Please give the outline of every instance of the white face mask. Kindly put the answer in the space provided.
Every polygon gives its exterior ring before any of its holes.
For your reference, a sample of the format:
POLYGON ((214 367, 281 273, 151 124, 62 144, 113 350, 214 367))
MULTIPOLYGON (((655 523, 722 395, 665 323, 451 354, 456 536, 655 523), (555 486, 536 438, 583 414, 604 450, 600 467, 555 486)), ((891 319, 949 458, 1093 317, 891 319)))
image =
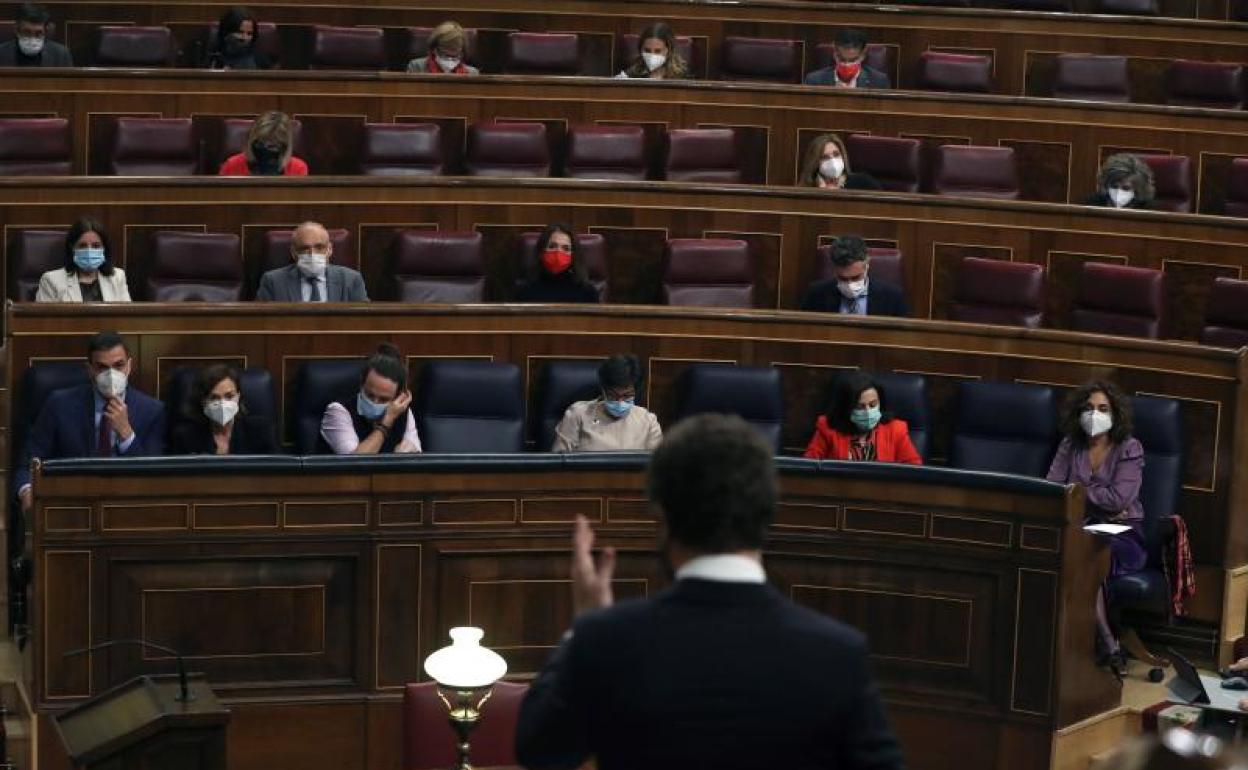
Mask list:
POLYGON ((667 58, 665 54, 643 52, 641 55, 643 61, 648 71, 652 72, 664 66, 667 58))
POLYGON ((841 158, 835 157, 830 157, 822 160, 819 167, 819 174, 826 180, 832 180, 839 179, 844 171, 844 162, 841 158))
POLYGON ((450 73, 457 69, 462 61, 458 58, 435 56, 436 61, 439 67, 443 72, 450 73))
POLYGON ((204 404, 203 413, 208 419, 217 425, 224 426, 232 422, 238 413, 240 408, 239 401, 231 399, 211 399, 204 404))
POLYGON ((43 37, 18 37, 18 46, 23 55, 32 57, 40 54, 44 48, 45 40, 43 37))
POLYGON ((1117 188, 1109 188, 1108 195, 1115 207, 1120 208, 1127 206, 1134 199, 1134 193, 1132 190, 1117 188))
POLYGON ((843 296, 848 299, 856 299, 866 294, 867 290, 867 282, 865 277, 855 281, 842 281, 838 280, 837 285, 838 289, 843 296))
POLYGON ((1113 425, 1113 420, 1112 415, 1108 412, 1103 412, 1095 410, 1089 410, 1083 412, 1080 417, 1080 426, 1089 437, 1095 437, 1110 430, 1113 425))
POLYGON ((128 379, 125 373, 117 369, 109 368, 95 375, 95 385, 101 396, 105 398, 123 398, 128 384, 128 379))
POLYGON ((328 256, 321 254, 309 253, 298 254, 298 268, 305 277, 312 278, 320 278, 325 274, 328 262, 328 256))

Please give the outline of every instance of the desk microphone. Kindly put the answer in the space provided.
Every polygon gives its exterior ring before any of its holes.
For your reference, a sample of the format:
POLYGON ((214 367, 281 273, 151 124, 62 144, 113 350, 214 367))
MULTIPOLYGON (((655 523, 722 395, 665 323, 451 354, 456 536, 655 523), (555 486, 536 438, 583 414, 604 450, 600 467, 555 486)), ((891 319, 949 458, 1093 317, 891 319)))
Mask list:
POLYGON ((188 690, 187 675, 182 654, 169 647, 157 644, 138 638, 128 638, 105 641, 91 646, 70 651, 63 654, 62 658, 66 659, 121 645, 133 645, 166 653, 175 656, 179 681, 180 693, 174 697, 176 701, 185 703, 193 701, 194 697, 188 690))

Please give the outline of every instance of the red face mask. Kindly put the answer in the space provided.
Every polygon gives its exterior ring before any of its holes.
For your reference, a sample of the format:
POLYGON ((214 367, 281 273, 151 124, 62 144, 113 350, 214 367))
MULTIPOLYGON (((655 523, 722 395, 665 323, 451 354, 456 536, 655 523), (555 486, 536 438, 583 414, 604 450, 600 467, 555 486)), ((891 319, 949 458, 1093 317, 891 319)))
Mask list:
POLYGON ((541 256, 541 263, 544 269, 549 273, 553 275, 558 275, 563 273, 571 267, 572 261, 572 254, 558 249, 546 249, 541 256))
POLYGON ((836 72, 839 79, 843 82, 851 82, 859 73, 861 69, 861 62, 847 63, 842 63, 836 64, 836 72))

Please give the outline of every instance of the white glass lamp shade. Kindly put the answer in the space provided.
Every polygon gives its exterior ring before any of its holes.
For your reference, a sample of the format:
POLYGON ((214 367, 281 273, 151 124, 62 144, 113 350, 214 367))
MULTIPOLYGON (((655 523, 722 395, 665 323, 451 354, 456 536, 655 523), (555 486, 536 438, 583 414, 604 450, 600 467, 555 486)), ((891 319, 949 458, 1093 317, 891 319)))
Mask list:
POLYGON ((457 627, 450 630, 452 644, 434 652, 425 659, 424 666, 425 673, 442 686, 450 688, 467 689, 488 687, 503 677, 507 670, 507 664, 499 654, 479 644, 485 632, 479 627, 457 627))

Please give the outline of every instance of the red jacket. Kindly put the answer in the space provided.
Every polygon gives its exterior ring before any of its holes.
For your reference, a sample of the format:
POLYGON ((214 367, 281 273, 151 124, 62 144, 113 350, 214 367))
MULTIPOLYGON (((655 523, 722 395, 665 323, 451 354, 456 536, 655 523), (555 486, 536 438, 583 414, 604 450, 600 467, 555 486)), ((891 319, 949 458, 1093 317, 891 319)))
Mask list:
MULTIPOLYGON (((250 172, 244 152, 239 153, 229 157, 222 165, 218 175, 225 176, 250 176, 250 172)), ((284 175, 291 176, 308 176, 308 167, 306 162, 292 155, 284 170, 284 175)))
MULTIPOLYGON (((874 430, 876 451, 876 461, 915 464, 922 464, 922 459, 909 437, 907 423, 903 420, 894 418, 886 422, 880 422, 874 430)), ((829 427, 826 416, 820 415, 816 423, 815 430, 803 457, 817 459, 848 460, 851 435, 839 432, 829 427)))

